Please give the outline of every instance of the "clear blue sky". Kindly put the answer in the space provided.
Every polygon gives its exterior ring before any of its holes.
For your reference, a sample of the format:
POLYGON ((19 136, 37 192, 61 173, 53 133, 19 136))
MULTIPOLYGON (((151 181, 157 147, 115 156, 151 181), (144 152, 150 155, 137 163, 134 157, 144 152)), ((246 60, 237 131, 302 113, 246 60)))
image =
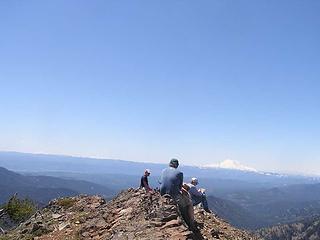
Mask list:
POLYGON ((166 162, 173 156, 178 157, 186 164, 210 164, 229 158, 258 169, 265 170, 320 172, 320 0, 289 0, 239 1, 219 0, 201 1, 141 1, 83 1, 79 0, 33 1, 10 1, 0 1, 0 150, 52 153, 113 158, 141 161, 166 162))

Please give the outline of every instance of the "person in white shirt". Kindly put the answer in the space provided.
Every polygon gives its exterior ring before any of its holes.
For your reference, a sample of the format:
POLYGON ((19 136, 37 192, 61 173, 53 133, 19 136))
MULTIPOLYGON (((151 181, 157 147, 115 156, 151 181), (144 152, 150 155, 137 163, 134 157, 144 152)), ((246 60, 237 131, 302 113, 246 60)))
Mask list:
POLYGON ((198 179, 194 177, 191 179, 191 183, 187 185, 190 187, 189 192, 190 195, 192 200, 193 206, 197 205, 201 203, 202 205, 202 206, 206 212, 211 212, 208 207, 207 199, 206 198, 205 189, 198 189, 197 190, 196 185, 198 185, 198 179))

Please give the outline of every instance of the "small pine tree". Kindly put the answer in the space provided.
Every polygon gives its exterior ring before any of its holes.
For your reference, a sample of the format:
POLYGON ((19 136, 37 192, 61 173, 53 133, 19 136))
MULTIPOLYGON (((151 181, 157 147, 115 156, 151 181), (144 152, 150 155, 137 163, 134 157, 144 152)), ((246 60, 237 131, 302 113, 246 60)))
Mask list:
POLYGON ((36 205, 30 200, 26 198, 27 199, 20 199, 16 196, 18 195, 14 195, 8 202, 5 206, 5 210, 12 220, 16 222, 21 222, 27 219, 33 215, 36 211, 36 205))

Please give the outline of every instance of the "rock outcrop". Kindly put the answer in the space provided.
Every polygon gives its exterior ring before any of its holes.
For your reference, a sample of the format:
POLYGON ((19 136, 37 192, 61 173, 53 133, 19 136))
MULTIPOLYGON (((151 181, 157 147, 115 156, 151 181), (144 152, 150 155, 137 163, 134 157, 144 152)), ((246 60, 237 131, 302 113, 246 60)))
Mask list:
POLYGON ((0 235, 4 233, 8 230, 13 229, 17 224, 11 219, 9 215, 5 210, 6 209, 0 209, 0 235))
POLYGON ((146 193, 142 190, 129 189, 120 193, 116 198, 108 202, 98 196, 81 196, 52 200, 49 205, 12 231, 4 235, 2 239, 23 240, 31 239, 46 240, 62 240, 95 239, 100 240, 145 239, 170 239, 174 240, 201 239, 208 239, 253 240, 258 238, 245 231, 240 230, 233 227, 213 214, 205 212, 201 209, 195 209, 195 218, 197 222, 197 230, 191 232, 185 223, 171 198, 161 197, 159 193, 146 193))

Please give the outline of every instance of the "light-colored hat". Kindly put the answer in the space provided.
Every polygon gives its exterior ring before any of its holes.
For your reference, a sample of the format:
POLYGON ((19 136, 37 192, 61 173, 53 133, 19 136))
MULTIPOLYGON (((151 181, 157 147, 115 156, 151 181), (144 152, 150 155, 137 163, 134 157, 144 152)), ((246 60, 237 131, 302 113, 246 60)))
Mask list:
POLYGON ((192 179, 191 177, 191 182, 198 183, 198 179, 194 177, 192 179))
POLYGON ((151 173, 150 169, 145 169, 145 173, 149 173, 150 174, 151 173))

